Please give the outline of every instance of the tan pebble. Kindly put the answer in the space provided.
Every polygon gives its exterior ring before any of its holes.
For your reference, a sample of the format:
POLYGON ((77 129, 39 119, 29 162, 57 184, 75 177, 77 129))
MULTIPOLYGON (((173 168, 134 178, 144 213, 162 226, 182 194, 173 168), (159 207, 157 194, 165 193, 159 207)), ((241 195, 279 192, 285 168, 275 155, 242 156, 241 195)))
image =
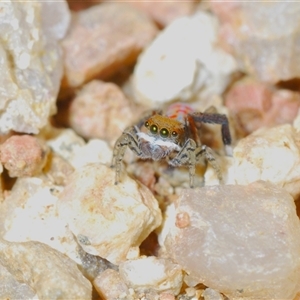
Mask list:
POLYGON ((98 80, 94 80, 85 85, 75 98, 70 107, 70 125, 78 134, 87 139, 94 138, 104 139, 110 141, 112 145, 121 134, 123 130, 133 122, 136 113, 134 109, 119 87, 112 83, 108 83, 98 80))
POLYGON ((62 47, 65 54, 65 59, 64 63, 65 71, 65 77, 63 83, 63 87, 77 87, 90 80, 96 78, 104 78, 114 74, 123 67, 134 62, 141 50, 153 39, 157 32, 157 29, 153 22, 142 13, 126 4, 109 2, 100 4, 74 14, 74 18, 67 35, 62 43, 62 47))

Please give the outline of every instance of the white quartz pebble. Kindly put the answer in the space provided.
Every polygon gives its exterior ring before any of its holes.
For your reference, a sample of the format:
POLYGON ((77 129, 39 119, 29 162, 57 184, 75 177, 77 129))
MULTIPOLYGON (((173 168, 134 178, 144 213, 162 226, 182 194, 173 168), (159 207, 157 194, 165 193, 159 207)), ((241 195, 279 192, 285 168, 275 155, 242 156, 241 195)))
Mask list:
POLYGON ((237 65, 233 57, 217 46, 218 23, 216 18, 205 12, 200 12, 190 17, 183 17, 176 20, 163 30, 146 50, 141 55, 135 68, 133 78, 133 88, 136 101, 152 107, 158 106, 164 103, 180 99, 182 101, 188 100, 201 90, 201 95, 205 96, 222 93, 226 87, 230 79, 230 75, 237 70, 237 65))
POLYGON ((176 215, 169 233, 165 242, 168 251, 174 260, 181 265, 186 272, 195 279, 209 287, 224 294, 231 299, 240 297, 244 299, 292 299, 300 289, 300 225, 293 199, 285 190, 263 181, 259 181, 246 186, 234 185, 214 186, 197 189, 187 189, 183 191, 176 205, 176 215))
POLYGON ((133 260, 126 261, 120 264, 119 269, 121 277, 132 287, 138 290, 145 289, 153 289, 159 291, 165 291, 172 292, 176 295, 179 293, 182 285, 182 271, 180 267, 169 259, 157 258, 153 256, 149 256, 133 260))
POLYGON ((245 138, 240 140, 234 150, 234 167, 234 181, 238 184, 248 184, 257 180, 262 180, 271 182, 285 189, 296 199, 300 194, 300 152, 299 135, 293 127, 289 124, 285 124, 270 128, 261 128, 245 138))

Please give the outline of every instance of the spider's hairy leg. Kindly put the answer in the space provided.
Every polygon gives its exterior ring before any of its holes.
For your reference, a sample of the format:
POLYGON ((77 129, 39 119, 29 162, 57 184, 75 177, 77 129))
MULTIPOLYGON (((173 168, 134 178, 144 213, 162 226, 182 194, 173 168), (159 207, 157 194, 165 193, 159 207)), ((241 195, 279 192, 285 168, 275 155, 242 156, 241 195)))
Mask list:
POLYGON ((132 126, 125 130, 116 142, 113 151, 113 156, 112 161, 111 168, 115 168, 116 170, 115 184, 119 184, 120 179, 121 168, 123 157, 128 146, 136 155, 140 156, 141 152, 138 146, 138 143, 136 135, 136 130, 134 126, 132 126))
POLYGON ((195 156, 197 161, 201 158, 199 157, 205 156, 205 157, 207 160, 212 166, 217 174, 218 178, 221 183, 222 179, 222 174, 219 165, 218 165, 214 156, 213 150, 205 145, 201 145, 203 146, 197 148, 195 152, 195 156))
POLYGON ((194 186, 194 177, 195 173, 196 157, 195 153, 196 147, 196 143, 193 139, 188 139, 183 146, 179 153, 170 161, 169 162, 170 165, 175 166, 179 166, 183 165, 188 164, 189 168, 189 172, 190 186, 192 189, 194 186))
POLYGON ((225 149, 228 155, 231 155, 230 150, 231 140, 231 136, 229 128, 229 122, 227 116, 223 114, 213 113, 206 113, 208 112, 203 113, 197 112, 192 113, 188 116, 192 117, 195 122, 200 122, 212 124, 220 124, 221 126, 221 131, 223 143, 225 145, 225 149))

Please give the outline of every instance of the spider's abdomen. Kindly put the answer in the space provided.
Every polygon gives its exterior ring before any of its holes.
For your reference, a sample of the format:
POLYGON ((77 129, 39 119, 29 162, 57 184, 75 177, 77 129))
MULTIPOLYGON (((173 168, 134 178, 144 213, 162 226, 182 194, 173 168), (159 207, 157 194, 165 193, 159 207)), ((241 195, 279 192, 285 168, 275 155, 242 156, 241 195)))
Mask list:
POLYGON ((188 104, 184 103, 176 103, 171 105, 170 105, 166 112, 166 116, 171 119, 175 119, 180 122, 183 123, 184 123, 187 116, 189 114, 193 112, 193 108, 188 104))

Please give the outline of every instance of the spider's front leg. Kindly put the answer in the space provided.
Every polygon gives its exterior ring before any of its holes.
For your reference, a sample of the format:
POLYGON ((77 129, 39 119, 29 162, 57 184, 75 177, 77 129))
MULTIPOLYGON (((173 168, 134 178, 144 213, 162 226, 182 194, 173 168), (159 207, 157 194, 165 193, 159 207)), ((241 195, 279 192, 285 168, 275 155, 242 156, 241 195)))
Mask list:
POLYGON ((175 166, 179 166, 188 164, 189 168, 190 186, 192 188, 194 187, 194 183, 195 169, 196 164, 200 159, 203 155, 206 159, 212 166, 216 172, 218 177, 219 181, 222 181, 222 176, 220 168, 215 159, 212 149, 204 145, 197 148, 196 142, 192 139, 188 139, 183 146, 181 150, 169 163, 170 165, 175 166))
POLYGON ((169 164, 173 166, 179 166, 188 164, 189 168, 189 172, 190 186, 192 189, 194 186, 194 177, 195 173, 196 157, 196 152, 195 154, 196 147, 196 143, 193 139, 188 139, 183 146, 181 150, 173 159, 169 161, 169 164))
POLYGON ((116 142, 113 151, 113 155, 111 167, 116 169, 115 170, 116 174, 115 179, 115 184, 119 184, 120 179, 121 168, 123 157, 128 146, 137 156, 141 156, 141 150, 139 149, 137 137, 136 132, 136 128, 133 126, 125 130, 116 142))

